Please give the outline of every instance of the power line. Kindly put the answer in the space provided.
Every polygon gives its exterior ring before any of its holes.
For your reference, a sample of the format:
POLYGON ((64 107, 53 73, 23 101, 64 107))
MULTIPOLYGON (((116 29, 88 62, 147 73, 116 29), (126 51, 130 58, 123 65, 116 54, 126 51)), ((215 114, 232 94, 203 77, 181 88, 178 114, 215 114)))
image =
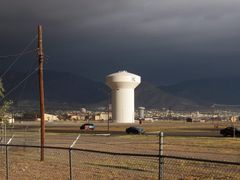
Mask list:
POLYGON ((0 79, 2 79, 2 78, 12 67, 21 57, 27 50, 36 39, 37 37, 36 35, 30 42, 29 44, 28 42, 28 44, 19 55, 19 56, 16 57, 16 58, 10 65, 6 70, 1 76, 0 79))
POLYGON ((34 74, 39 68, 38 67, 34 69, 36 70, 34 70, 21 81, 7 93, 0 101, 0 104, 11 92, 12 94, 12 90, 13 91, 17 88, 24 82, 34 74))
POLYGON ((29 54, 33 52, 36 52, 38 50, 36 49, 31 49, 33 50, 25 51, 25 53, 12 54, 8 55, 4 55, 0 56, 0 59, 5 59, 18 56, 21 55, 29 54))
MULTIPOLYGON (((26 85, 28 81, 26 80, 24 84, 23 83, 23 87, 20 93, 19 92, 19 97, 18 95, 17 101, 19 101, 19 100, 22 96, 24 92, 26 85)), ((35 66, 36 66, 37 62, 38 61, 33 61, 31 65, 29 71, 28 69, 28 73, 30 73, 32 68, 35 66)))

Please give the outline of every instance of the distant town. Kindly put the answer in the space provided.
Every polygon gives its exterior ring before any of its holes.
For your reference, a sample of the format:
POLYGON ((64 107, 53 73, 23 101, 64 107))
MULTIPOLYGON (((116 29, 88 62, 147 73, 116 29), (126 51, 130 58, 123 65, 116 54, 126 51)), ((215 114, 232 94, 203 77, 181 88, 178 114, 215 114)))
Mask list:
MULTIPOLYGON (((194 122, 219 121, 227 121, 231 122, 231 118, 235 117, 238 122, 240 114, 236 110, 236 112, 228 110, 222 110, 206 111, 202 112, 198 111, 189 112, 169 110, 164 108, 159 110, 155 109, 146 109, 140 106, 135 112, 135 122, 138 122, 140 120, 143 122, 148 122, 159 121, 170 120, 194 122)), ((112 122, 112 114, 111 109, 109 110, 105 107, 100 107, 95 110, 89 110, 85 108, 79 108, 79 110, 69 111, 61 110, 53 112, 45 112, 45 121, 49 122, 58 121, 82 121, 91 122, 89 121, 102 122, 108 121, 112 122)), ((18 121, 40 121, 40 117, 38 112, 33 111, 29 112, 20 112, 8 113, 6 116, 10 124, 11 122, 18 121)))

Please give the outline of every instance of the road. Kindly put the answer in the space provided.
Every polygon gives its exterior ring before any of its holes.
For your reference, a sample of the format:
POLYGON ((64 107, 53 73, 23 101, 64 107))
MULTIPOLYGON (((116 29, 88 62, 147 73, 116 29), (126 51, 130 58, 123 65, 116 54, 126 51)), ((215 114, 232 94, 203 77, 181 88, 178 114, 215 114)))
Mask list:
MULTIPOLYGON (((125 135, 125 128, 130 126, 130 123, 129 125, 123 124, 119 124, 111 123, 110 130, 111 131, 107 131, 107 127, 106 123, 94 123, 97 125, 97 129, 93 131, 89 130, 88 131, 79 129, 80 125, 80 123, 76 123, 70 122, 72 123, 46 123, 46 132, 49 133, 72 133, 93 134, 102 134, 121 135, 125 135)), ((218 130, 212 128, 194 127, 185 130, 176 127, 176 129, 168 130, 164 131, 164 136, 169 136, 200 137, 221 137, 218 130)), ((24 123, 16 123, 13 128, 13 132, 15 130, 25 130, 27 127, 27 131, 38 131, 40 127, 40 123, 38 122, 28 122, 24 123)), ((146 135, 158 135, 160 131, 152 131, 146 130, 146 135)), ((153 124, 146 124, 144 128, 149 129, 147 128, 153 124)))

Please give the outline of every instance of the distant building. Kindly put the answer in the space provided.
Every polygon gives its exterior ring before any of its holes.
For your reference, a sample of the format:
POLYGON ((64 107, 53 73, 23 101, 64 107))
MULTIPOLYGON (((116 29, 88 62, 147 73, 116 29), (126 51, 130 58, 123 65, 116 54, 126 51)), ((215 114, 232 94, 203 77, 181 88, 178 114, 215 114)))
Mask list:
POLYGON ((230 120, 232 123, 236 123, 239 118, 237 117, 239 116, 232 116, 231 115, 230 120))
MULTIPOLYGON (((45 121, 50 121, 48 122, 55 121, 59 121, 59 118, 55 115, 45 113, 44 116, 45 121)), ((42 119, 38 117, 37 120, 39 121, 42 119)))
POLYGON ((108 115, 108 112, 99 112, 101 113, 97 113, 93 115, 93 120, 98 121, 99 120, 103 120, 104 121, 108 120, 109 119, 107 118, 112 119, 112 115, 111 111, 108 115))
POLYGON ((72 120, 85 120, 85 115, 69 115, 69 119, 72 120))
POLYGON ((5 114, 1 120, 1 123, 5 123, 3 122, 11 124, 15 122, 15 120, 12 114, 6 113, 8 114, 5 114))

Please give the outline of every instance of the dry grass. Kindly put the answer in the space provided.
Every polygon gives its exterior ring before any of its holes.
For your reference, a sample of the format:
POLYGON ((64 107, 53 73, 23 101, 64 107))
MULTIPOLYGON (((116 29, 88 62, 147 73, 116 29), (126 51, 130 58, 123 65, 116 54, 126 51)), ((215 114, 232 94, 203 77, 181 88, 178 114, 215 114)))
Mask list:
MULTIPOLYGON (((73 175, 75 179, 158 179, 158 158, 151 158, 127 156, 118 156, 103 154, 82 152, 75 151, 72 156, 73 160, 73 175)), ((10 179, 68 179, 69 174, 68 157, 68 151, 56 150, 45 150, 45 162, 39 162, 39 149, 10 148, 9 156, 10 158, 10 179)), ((168 136, 164 138, 164 154, 169 155, 207 159, 240 162, 240 138, 206 137, 174 137, 168 136)), ((78 148, 114 152, 157 154, 159 153, 159 137, 155 135, 125 135, 103 136, 96 136, 83 134, 74 147, 78 148)), ((165 159, 165 179, 239 179, 240 167, 236 166, 221 166, 216 164, 200 163, 189 161, 165 159)), ((213 124, 209 123, 161 122, 151 124, 146 122, 143 126, 147 132, 159 131, 176 132, 198 132, 214 130, 213 124)), ((79 129, 78 123, 75 127, 69 127, 68 130, 72 129, 74 133, 47 133, 46 140, 47 145, 69 147, 79 133, 74 131, 79 129)), ((14 144, 39 144, 39 136, 38 132, 29 132, 24 134, 24 132, 15 133, 14 144)), ((0 179, 3 179, 5 171, 4 167, 4 150, 0 157, 0 179)), ((130 125, 122 125, 118 126, 112 123, 111 128, 112 131, 122 131, 130 125)), ((104 124, 98 124, 96 131, 104 131, 106 127, 104 124)))

